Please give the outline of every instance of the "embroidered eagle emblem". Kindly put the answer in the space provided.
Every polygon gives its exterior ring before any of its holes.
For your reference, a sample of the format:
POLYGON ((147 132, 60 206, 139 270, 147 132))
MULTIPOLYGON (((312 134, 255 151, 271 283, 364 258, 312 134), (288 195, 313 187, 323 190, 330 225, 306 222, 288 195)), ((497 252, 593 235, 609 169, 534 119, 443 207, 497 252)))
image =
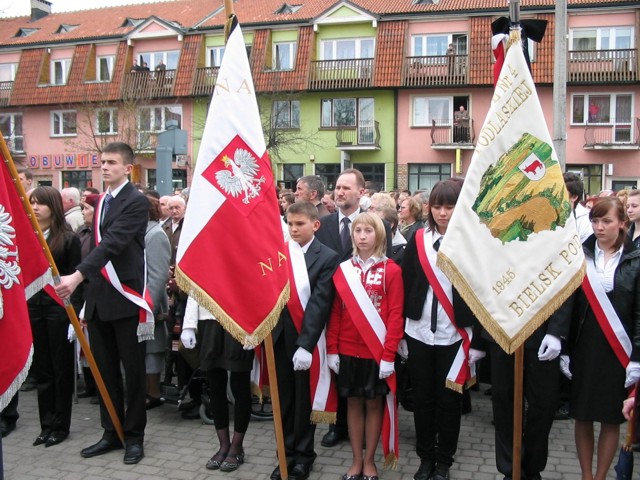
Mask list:
POLYGON ((260 168, 256 159, 247 149, 238 148, 232 159, 225 154, 221 159, 226 169, 220 170, 215 173, 216 180, 219 186, 229 195, 236 197, 242 194, 244 195, 242 202, 247 205, 254 198, 259 196, 261 188, 261 184, 265 182, 265 177, 255 178, 260 168))
POLYGON ((10 213, 6 212, 4 206, 0 204, 0 288, 0 318, 3 318, 4 312, 2 289, 10 290, 14 284, 19 284, 20 267, 17 260, 18 255, 14 245, 15 230, 11 224, 12 220, 10 213))

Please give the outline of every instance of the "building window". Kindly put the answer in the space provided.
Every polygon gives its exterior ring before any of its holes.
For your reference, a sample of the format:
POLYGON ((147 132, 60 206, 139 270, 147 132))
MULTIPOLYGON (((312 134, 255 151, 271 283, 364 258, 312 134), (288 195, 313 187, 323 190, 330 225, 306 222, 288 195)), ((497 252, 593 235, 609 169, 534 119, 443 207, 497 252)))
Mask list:
POLYGON ((51 63, 51 84, 56 85, 62 85, 66 84, 71 63, 71 59, 62 59, 60 60, 53 60, 51 63))
POLYGON ((118 130, 118 122, 117 109, 111 108, 105 108, 96 110, 96 126, 97 134, 102 135, 110 135, 117 134, 118 130))
POLYGON ((207 62, 206 67, 220 67, 224 53, 225 49, 224 45, 219 47, 212 47, 208 48, 207 62))
MULTIPOLYGON (((174 192, 177 189, 183 189, 187 187, 187 171, 183 169, 172 169, 172 187, 174 192)), ((155 190, 157 186, 157 169, 147 169, 147 187, 150 189, 155 190)))
POLYGON ((145 62, 150 70, 155 70, 159 65, 164 64, 166 69, 171 70, 176 70, 178 66, 179 55, 180 51, 176 50, 174 51, 152 52, 144 53, 140 53, 139 56, 141 60, 140 64, 144 66, 145 62))
POLYGON ((181 105, 174 105, 170 106, 164 106, 142 107, 138 108, 138 150, 151 150, 154 146, 152 139, 156 134, 166 129, 166 122, 170 120, 177 120, 177 128, 181 128, 182 120, 182 109, 181 105))
POLYGON ((415 127, 427 126, 431 126, 434 119, 437 126, 448 126, 452 125, 453 109, 453 97, 432 97, 414 96, 412 99, 412 120, 411 125, 415 127))
POLYGON ((64 188, 73 187, 77 188, 81 191, 89 187, 93 187, 92 176, 92 170, 85 171, 79 170, 75 171, 62 171, 62 183, 64 188))
POLYGON ((598 164, 586 165, 568 165, 566 167, 567 172, 571 172, 580 176, 583 179, 585 195, 590 196, 598 195, 602 189, 603 169, 602 165, 598 164))
POLYGON ((342 98, 338 99, 321 99, 321 127, 325 128, 348 127, 364 126, 374 122, 374 98, 342 98))
POLYGON ((296 52, 296 42, 287 42, 285 43, 275 43, 273 49, 273 56, 275 60, 274 70, 290 70, 294 69, 296 52))
POLYGON ((381 163, 375 164, 357 163, 359 164, 353 164, 352 167, 362 172, 365 178, 365 181, 375 182, 380 189, 385 190, 385 165, 381 163))
POLYGON ((325 40, 321 42, 321 56, 320 60, 361 59, 368 58, 374 58, 374 47, 375 43, 373 38, 363 38, 359 39, 347 39, 325 40))
POLYGON ((633 99, 631 94, 599 94, 588 94, 590 95, 578 94, 572 96, 572 119, 571 123, 575 125, 584 124, 600 124, 615 125, 619 124, 630 125, 633 99))
POLYGON ((10 82, 14 81, 17 69, 17 63, 6 63, 4 64, 0 64, 0 82, 10 82))
POLYGON ((13 152, 24 152, 24 139, 22 121, 23 117, 21 113, 0 113, 0 132, 4 137, 10 151, 13 152))
POLYGON ((460 55, 467 55, 467 34, 438 34, 436 35, 415 35, 411 37, 411 48, 412 56, 442 56, 447 54, 448 46, 453 43, 454 50, 453 54, 460 55))
POLYGON ((570 31, 570 40, 571 50, 577 51, 600 50, 623 49, 630 49, 634 43, 634 32, 633 27, 608 27, 581 29, 574 29, 570 31))
POLYGON ((325 185, 327 190, 334 190, 337 180, 340 174, 340 164, 315 164, 315 174, 321 178, 325 185))
POLYGON ((295 189, 298 179, 304 176, 304 164, 282 164, 283 174, 282 179, 284 183, 284 187, 290 189, 295 189))
POLYGON ((77 134, 76 123, 76 111, 72 110, 68 110, 64 111, 51 111, 51 136, 74 136, 77 134))
POLYGON ((97 80, 105 82, 108 82, 112 80, 115 56, 104 56, 102 57, 98 57, 96 61, 97 65, 97 80))
POLYGON ((272 127, 278 129, 300 129, 300 103, 297 99, 291 101, 274 101, 272 109, 272 127))
POLYGON ((451 177, 451 164, 409 164, 409 170, 408 189, 413 192, 420 190, 430 192, 434 185, 439 181, 447 179, 451 177))

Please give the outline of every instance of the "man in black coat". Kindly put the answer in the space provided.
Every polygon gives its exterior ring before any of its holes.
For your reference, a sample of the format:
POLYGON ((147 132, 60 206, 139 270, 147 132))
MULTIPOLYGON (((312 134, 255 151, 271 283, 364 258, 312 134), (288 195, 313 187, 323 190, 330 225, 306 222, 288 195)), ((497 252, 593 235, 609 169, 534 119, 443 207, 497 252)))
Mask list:
MULTIPOLYGON (((124 464, 138 463, 144 457, 143 444, 146 421, 145 398, 145 343, 139 342, 138 333, 140 308, 117 290, 100 272, 110 261, 121 284, 142 295, 144 284, 144 239, 149 213, 148 200, 128 180, 134 161, 133 151, 129 145, 117 141, 104 147, 101 158, 101 167, 104 180, 108 186, 101 211, 96 213, 94 220, 94 230, 99 229, 102 238, 98 246, 92 239, 92 249, 73 274, 62 277, 61 283, 56 287, 57 294, 63 298, 69 297, 78 285, 86 279, 86 297, 85 316, 87 320, 92 349, 107 389, 123 427, 125 438, 124 464), (123 383, 120 368, 121 362, 125 372, 126 382, 126 413, 123 383)), ((104 432, 101 440, 95 444, 82 450, 81 455, 87 459, 123 447, 102 400, 100 404, 101 421, 104 432)))

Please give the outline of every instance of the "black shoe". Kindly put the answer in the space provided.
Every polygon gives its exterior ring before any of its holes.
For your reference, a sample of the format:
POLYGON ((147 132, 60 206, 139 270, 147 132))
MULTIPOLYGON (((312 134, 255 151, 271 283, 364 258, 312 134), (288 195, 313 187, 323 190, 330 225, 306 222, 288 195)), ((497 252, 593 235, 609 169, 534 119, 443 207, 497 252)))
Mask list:
POLYGON ((299 464, 295 464, 289 473, 289 479, 294 480, 306 480, 309 478, 311 467, 311 465, 299 464))
POLYGON ((103 438, 95 444, 82 450, 80 455, 84 458, 89 458, 105 454, 111 451, 123 448, 122 445, 119 441, 110 441, 103 438))
POLYGON ((47 439, 45 443, 45 447, 50 447, 58 444, 63 442, 68 436, 68 433, 64 432, 53 432, 47 439))
POLYGON ((1 437, 3 438, 9 435, 16 427, 16 423, 15 421, 11 422, 7 422, 6 420, 2 419, 0 419, 0 425, 1 437))
POLYGON ((347 438, 348 436, 335 430, 329 430, 323 437, 320 444, 324 447, 333 447, 347 438))
POLYGON ((244 463, 244 458, 245 456, 243 451, 241 453, 233 455, 227 455, 227 457, 222 463, 220 467, 220 472, 230 472, 234 471, 238 469, 240 465, 244 463))
POLYGON ((227 453, 221 453, 219 450, 217 453, 213 455, 209 461, 207 462, 206 467, 209 470, 219 470, 223 462, 227 455, 227 453))
POLYGON ((33 446, 37 446, 46 443, 48 439, 51 434, 51 432, 47 430, 43 430, 35 440, 33 443, 33 446))
POLYGON ((20 388, 20 391, 24 392, 28 392, 36 389, 37 388, 37 384, 36 380, 31 377, 27 377, 27 378, 20 388))
POLYGON ((94 390, 84 390, 86 391, 79 392, 77 396, 79 399, 84 398, 88 398, 93 397, 96 395, 96 391, 94 390))
POLYGON ((183 411, 181 415, 183 419, 191 419, 191 420, 200 418, 199 409, 200 411, 200 406, 198 405, 193 408, 189 410, 183 411))
POLYGON ((144 451, 142 443, 136 443, 134 444, 127 444, 125 450, 124 460, 124 464, 137 464, 144 456, 144 451))
POLYGON ((450 479, 449 472, 449 468, 448 466, 444 466, 438 465, 434 471, 433 480, 448 480, 450 479))
POLYGON ((422 460, 420 466, 418 470, 414 475, 414 480, 428 480, 432 477, 434 470, 434 464, 433 460, 422 460))
POLYGON ((91 398, 90 403, 92 405, 99 405, 100 403, 100 398, 97 396, 95 396, 91 398))
POLYGON ((556 420, 567 420, 570 418, 569 413, 568 406, 564 405, 561 405, 555 413, 554 418, 556 420))
POLYGON ((156 397, 147 396, 146 407, 145 405, 146 410, 150 410, 154 408, 158 407, 164 404, 164 400, 162 398, 156 397))
POLYGON ((188 411, 200 406, 200 402, 197 402, 197 401, 193 399, 189 401, 188 402, 180 403, 179 407, 179 411, 188 411))
POLYGON ((273 471, 270 476, 270 480, 281 480, 282 477, 281 476, 280 466, 278 465, 273 471))

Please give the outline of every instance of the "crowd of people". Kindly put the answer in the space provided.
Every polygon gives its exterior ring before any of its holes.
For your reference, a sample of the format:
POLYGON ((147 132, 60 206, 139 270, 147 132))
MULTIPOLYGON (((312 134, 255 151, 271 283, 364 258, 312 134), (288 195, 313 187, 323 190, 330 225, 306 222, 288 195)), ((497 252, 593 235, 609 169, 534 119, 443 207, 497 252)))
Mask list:
MULTIPOLYGON (((464 181, 461 177, 441 180, 429 191, 381 192, 355 168, 340 173, 331 192, 319 176, 300 177, 293 191, 278 191, 290 267, 291 298, 272 333, 289 479, 307 480, 317 456, 314 444, 316 422, 331 423, 320 444, 330 449, 348 438, 353 458, 342 480, 378 480, 375 452, 381 440, 385 467, 398 461, 397 399, 411 390, 416 453, 420 462, 414 480, 448 480, 455 457, 463 414, 470 409, 468 391, 474 380, 455 360, 463 351, 468 365, 478 366, 491 386, 497 470, 508 480, 513 476, 513 357, 504 353, 484 330, 464 300, 436 265, 437 252, 452 217, 464 181), (404 361, 406 371, 395 368, 404 361)), ((135 162, 132 149, 121 142, 105 146, 100 163, 107 190, 35 187, 29 169, 20 168, 20 178, 62 277, 54 292, 45 289, 30 299, 28 304, 34 343, 33 363, 25 389, 36 388, 41 431, 32 444, 50 447, 63 442, 70 434, 75 353, 66 312, 57 300, 68 297, 78 313, 125 434, 122 444, 102 399, 98 399, 103 433, 99 441, 80 452, 85 459, 124 448, 124 464, 136 464, 143 458, 147 411, 163 405, 163 384, 189 389, 190 401, 181 404, 183 418, 198 418, 204 383, 209 390, 218 446, 205 469, 234 472, 245 460, 244 437, 248 429, 252 403, 251 378, 255 353, 237 342, 201 304, 178 286, 175 279, 176 256, 188 200, 188 189, 168 197, 138 187, 127 180, 135 162), (227 400, 227 383, 234 397, 233 423, 227 400), (203 381, 193 381, 195 368, 204 371, 203 381)), ((547 465, 549 435, 554 419, 572 417, 575 421, 575 442, 583 480, 605 480, 617 449, 620 427, 633 409, 636 384, 640 378, 640 191, 609 192, 585 199, 581 177, 568 172, 564 177, 586 259, 589 290, 583 285, 524 344, 524 369, 526 408, 521 469, 526 480, 539 480, 547 465), (594 422, 600 424, 594 473, 594 422), (629 344, 625 362, 614 342, 629 344)), ((1 414, 2 437, 11 434, 18 418, 18 393, 1 414)), ((99 397, 94 381, 80 353, 85 390, 80 397, 99 397)), ((275 466, 270 479, 281 480, 280 466, 275 466)))

